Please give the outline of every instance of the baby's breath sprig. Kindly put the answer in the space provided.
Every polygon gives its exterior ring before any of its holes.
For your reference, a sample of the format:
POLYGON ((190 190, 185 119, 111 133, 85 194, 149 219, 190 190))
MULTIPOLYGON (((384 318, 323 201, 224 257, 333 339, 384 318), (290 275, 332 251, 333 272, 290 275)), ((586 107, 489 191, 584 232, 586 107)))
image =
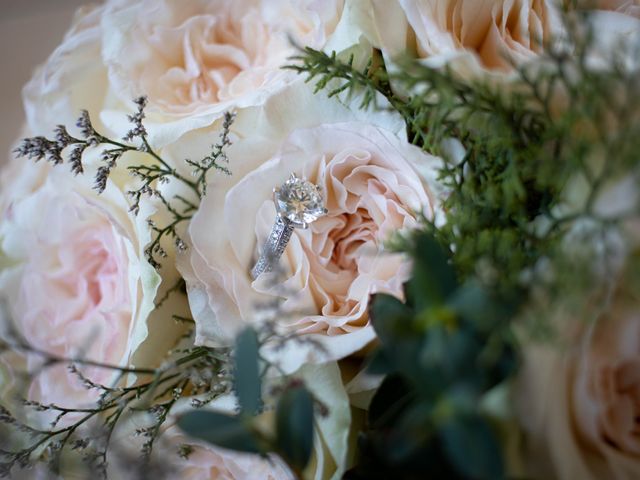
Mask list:
MULTIPOLYGON (((22 399, 19 403, 25 408, 36 412, 49 413, 54 417, 47 428, 35 427, 20 419, 7 408, 0 406, 0 424, 14 433, 0 441, 0 477, 9 477, 16 468, 28 468, 44 460, 54 472, 58 471, 61 457, 65 453, 76 453, 99 478, 107 478, 107 453, 113 450, 112 439, 114 430, 123 418, 146 412, 153 421, 148 427, 141 427, 139 433, 145 437, 138 461, 148 464, 155 443, 162 433, 163 426, 176 403, 182 398, 198 395, 198 408, 203 406, 229 391, 231 386, 228 350, 203 347, 191 347, 170 352, 169 359, 159 366, 152 368, 137 368, 106 364, 78 358, 64 358, 41 350, 29 344, 12 330, 0 352, 12 351, 40 357, 44 369, 63 363, 80 379, 86 389, 100 391, 100 396, 94 403, 79 407, 22 399), (93 381, 80 371, 80 365, 111 370, 119 374, 112 386, 93 381), (136 375, 135 382, 130 380, 131 373, 136 375)), ((35 372, 25 372, 25 377, 31 378, 43 370, 39 369, 35 372)))
POLYGON ((158 225, 159 220, 149 219, 149 227, 153 233, 152 241, 145 250, 147 261, 156 268, 161 268, 163 258, 168 256, 164 240, 169 238, 179 251, 186 249, 186 243, 182 240, 179 231, 193 216, 206 192, 209 171, 214 170, 230 175, 226 150, 231 145, 230 129, 235 117, 233 113, 225 112, 219 142, 213 145, 209 154, 199 161, 184 160, 193 170, 193 178, 188 177, 169 164, 150 144, 147 130, 144 124, 147 98, 142 96, 134 100, 136 111, 128 116, 131 127, 120 141, 99 133, 93 124, 88 111, 83 110, 76 124, 81 138, 71 135, 63 124, 55 128, 53 140, 40 136, 24 139, 14 152, 19 157, 26 157, 38 161, 43 159, 57 165, 68 162, 74 174, 84 173, 83 158, 88 148, 101 148, 100 161, 94 180, 94 189, 100 194, 106 189, 109 178, 123 156, 131 152, 146 153, 152 162, 127 166, 130 175, 139 180, 139 185, 126 192, 131 199, 130 210, 135 215, 139 214, 141 198, 148 197, 162 204, 165 214, 157 217, 169 217, 168 222, 158 225), (162 192, 162 186, 173 180, 179 182, 186 188, 187 194, 175 194, 169 199, 162 192))
MULTIPOLYGON (((193 167, 193 174, 196 179, 196 184, 200 199, 206 195, 207 177, 210 170, 216 170, 226 175, 232 175, 228 167, 229 160, 226 153, 226 148, 231 145, 230 135, 230 128, 235 118, 235 114, 226 111, 224 117, 222 130, 218 142, 211 146, 211 152, 199 162, 195 162, 187 159, 186 162, 193 167)), ((184 199, 180 198, 188 208, 189 204, 184 199)))

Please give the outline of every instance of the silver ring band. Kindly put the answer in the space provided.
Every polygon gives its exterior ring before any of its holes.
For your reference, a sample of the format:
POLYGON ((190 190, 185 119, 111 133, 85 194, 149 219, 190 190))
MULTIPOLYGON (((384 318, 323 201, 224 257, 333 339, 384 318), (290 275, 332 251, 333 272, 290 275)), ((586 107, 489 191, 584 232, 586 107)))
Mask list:
POLYGON ((272 270, 282 255, 291 237, 294 228, 306 228, 321 216, 327 214, 322 195, 318 186, 301 178, 292 173, 289 179, 278 188, 274 188, 273 193, 277 216, 269 236, 264 244, 258 260, 250 272, 252 279, 257 279, 261 274, 272 270))
POLYGON ((251 271, 251 277, 255 280, 263 273, 271 271, 282 255, 292 235, 294 227, 290 221, 279 216, 277 218, 268 237, 263 246, 259 259, 251 271))

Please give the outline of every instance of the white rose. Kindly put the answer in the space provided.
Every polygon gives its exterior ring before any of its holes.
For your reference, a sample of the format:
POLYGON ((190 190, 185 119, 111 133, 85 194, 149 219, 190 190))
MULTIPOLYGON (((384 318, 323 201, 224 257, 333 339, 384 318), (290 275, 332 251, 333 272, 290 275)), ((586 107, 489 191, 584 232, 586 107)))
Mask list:
POLYGON ((448 66, 467 78, 480 76, 501 78, 513 71, 511 62, 522 63, 536 58, 542 50, 542 44, 560 33, 560 24, 553 0, 528 0, 516 2, 505 0, 372 0, 377 29, 372 35, 373 43, 379 46, 391 64, 398 55, 414 54, 428 66, 437 67, 448 66))
MULTIPOLYGON (((145 260, 143 251, 150 238, 149 230, 142 219, 135 219, 130 216, 125 196, 110 183, 102 195, 96 195, 87 184, 74 178, 66 171, 51 169, 42 175, 40 166, 22 159, 22 169, 8 171, 16 183, 40 175, 37 181, 19 195, 13 189, 6 192, 11 196, 0 201, 4 209, 0 213, 0 288, 15 328, 34 347, 61 357, 82 357, 98 362, 120 365, 131 365, 140 347, 149 336, 147 320, 154 307, 153 301, 161 278, 145 260)), ((94 391, 89 391, 62 364, 45 370, 37 376, 31 386, 30 398, 66 405, 84 405, 95 399, 94 391)), ((114 370, 80 367, 84 374, 96 382, 109 383, 114 376, 114 370)), ((29 369, 41 363, 41 357, 28 357, 29 369)), ((168 325, 162 335, 177 336, 174 325, 168 325)), ((141 362, 158 361, 156 350, 155 357, 140 358, 141 362)), ((168 343, 165 338, 158 340, 160 346, 168 343)))
POLYGON ((515 396, 518 416, 525 429, 526 456, 530 473, 535 478, 632 480, 640 477, 640 441, 638 437, 640 410, 640 300, 638 296, 638 280, 630 270, 631 276, 623 276, 606 312, 593 316, 602 306, 602 299, 592 308, 585 307, 581 310, 586 318, 576 318, 573 312, 560 318, 559 330, 564 332, 559 341, 547 346, 531 345, 525 347, 523 367, 515 387, 515 396))
MULTIPOLYGON (((385 252, 384 244, 395 231, 417 226, 416 211, 432 219, 439 207, 440 186, 436 180, 440 160, 408 144, 403 136, 401 120, 394 116, 350 112, 338 103, 321 96, 313 96, 303 87, 295 87, 272 98, 264 108, 238 118, 236 127, 241 137, 244 130, 251 133, 245 140, 239 140, 229 151, 231 178, 213 182, 189 228, 189 251, 178 259, 178 265, 187 283, 190 302, 196 323, 196 343, 212 344, 227 342, 244 326, 258 322, 258 306, 280 298, 286 311, 293 312, 291 318, 282 320, 282 326, 321 342, 332 359, 341 358, 367 345, 375 336, 367 314, 369 296, 379 291, 402 297, 402 283, 408 279, 411 266, 402 255, 385 252), (293 172, 318 184, 322 190, 329 213, 312 224, 308 230, 295 230, 281 262, 287 277, 275 285, 268 273, 253 283, 249 274, 258 246, 262 245, 276 217, 271 191, 293 172), (297 115, 297 105, 305 105, 304 116, 297 115), (392 131, 374 124, 390 125, 392 131), (369 123, 356 121, 365 116, 369 123)), ((324 360, 322 352, 292 343, 282 367, 294 370, 303 362, 324 360)))
MULTIPOLYGON (((258 479, 281 480, 294 478, 286 464, 275 454, 266 459, 256 455, 241 453, 217 447, 200 440, 189 437, 176 426, 177 416, 193 410, 189 404, 190 400, 185 398, 177 402, 163 428, 161 435, 155 443, 153 458, 172 467, 179 478, 205 480, 247 480, 258 479), (178 454, 180 446, 186 444, 193 448, 188 458, 180 458, 178 454)), ((342 384, 340 368, 333 362, 324 365, 306 366, 295 374, 302 379, 314 398, 326 408, 326 416, 317 415, 314 424, 314 443, 312 457, 304 473, 304 478, 310 480, 341 479, 347 466, 351 417, 349 401, 342 384)), ((130 479, 130 465, 118 458, 118 447, 128 453, 139 451, 144 439, 133 434, 135 429, 148 427, 152 420, 148 415, 135 414, 117 428, 114 438, 115 446, 110 463, 110 478, 130 479)), ((202 408, 228 414, 236 414, 237 403, 233 395, 224 395, 202 408)), ((268 434, 273 435, 274 410, 269 409, 257 418, 260 428, 268 434)))
POLYGON ((186 132, 211 125, 226 111, 261 104, 273 93, 297 78, 295 72, 281 69, 295 51, 289 37, 301 45, 343 51, 353 46, 360 38, 351 27, 353 7, 345 8, 343 0, 277 0, 266 2, 255 0, 193 0, 137 1, 109 0, 99 7, 80 9, 64 40, 24 89, 29 129, 36 134, 48 134, 56 124, 72 125, 81 109, 88 109, 97 128, 105 133, 123 135, 128 129, 125 113, 132 112, 131 100, 142 94, 149 97, 147 125, 151 144, 157 148, 170 144, 186 132))

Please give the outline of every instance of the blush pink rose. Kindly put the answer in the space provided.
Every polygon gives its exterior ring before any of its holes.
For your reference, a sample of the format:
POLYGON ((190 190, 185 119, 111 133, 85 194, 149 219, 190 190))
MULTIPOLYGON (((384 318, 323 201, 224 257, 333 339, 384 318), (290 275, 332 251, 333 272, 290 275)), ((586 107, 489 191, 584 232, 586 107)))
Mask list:
POLYGON ((561 30, 554 1, 550 0, 394 0, 373 0, 378 41, 383 51, 389 59, 414 51, 417 57, 424 60, 427 65, 438 67, 446 65, 466 76, 486 75, 503 76, 513 70, 510 62, 522 63, 535 58, 542 50, 542 43, 548 41, 561 30), (388 28, 389 17, 393 19, 394 28, 388 28))
POLYGON ((536 347, 527 348, 523 371, 516 389, 516 396, 520 417, 525 427, 530 471, 536 478, 629 480, 640 478, 640 300, 635 290, 622 286, 608 311, 593 323, 582 322, 576 326, 564 346, 536 347))
POLYGON ((148 95, 152 108, 169 115, 209 114, 260 103, 273 91, 295 78, 295 74, 281 69, 295 51, 291 41, 321 49, 337 25, 343 8, 343 0, 273 0, 268 2, 253 0, 164 0, 160 2, 143 0, 134 2, 112 1, 103 21, 105 58, 115 90, 125 101, 139 94, 148 95))
MULTIPOLYGON (((162 428, 162 433, 155 444, 151 459, 174 469, 171 478, 194 480, 251 480, 255 479, 286 480, 295 478, 288 467, 278 455, 273 454, 266 458, 255 455, 248 455, 218 447, 187 435, 176 425, 177 418, 186 413, 194 411, 189 398, 183 398, 176 402, 162 428), (189 455, 178 455, 185 452, 184 445, 188 446, 189 455)), ((304 382, 316 400, 326 408, 325 415, 316 415, 312 456, 302 475, 303 479, 324 480, 341 478, 348 466, 348 460, 353 453, 350 441, 351 412, 349 400, 343 384, 342 373, 336 362, 331 362, 321 365, 308 365, 296 372, 295 376, 304 382)), ((118 451, 129 452, 139 452, 145 440, 143 436, 135 435, 136 429, 145 428, 154 423, 153 415, 136 412, 125 416, 114 432, 113 441, 116 446, 109 461, 109 477, 125 480, 138 477, 131 475, 131 466, 127 459, 119 458, 118 451)), ((265 411, 258 416, 254 425, 262 431, 264 435, 271 437, 275 435, 275 409, 272 403, 275 399, 268 396, 264 400, 268 403, 265 411)), ((237 414, 238 404, 234 395, 226 394, 216 398, 199 410, 208 410, 230 415, 237 414)), ((273 385, 279 385, 281 380, 276 380, 273 385)))
MULTIPOLYGON (((149 235, 128 216, 126 198, 111 184, 102 197, 96 197, 89 188, 72 180, 68 173, 54 170, 47 173, 47 178, 33 187, 33 191, 7 199, 0 220, 0 290, 7 301, 11 318, 17 331, 34 347, 58 356, 74 358, 78 357, 109 364, 130 365, 135 351, 147 336, 146 318, 153 307, 153 299, 160 279, 141 254, 149 235)), ((98 394, 95 390, 88 391, 77 377, 62 364, 41 370, 30 387, 29 398, 65 406, 86 404, 98 394)), ((114 379, 114 370, 77 366, 91 381, 109 384, 114 379)), ((42 363, 42 357, 28 356, 28 367, 35 372, 42 363)), ((28 178, 37 166, 26 164, 24 169, 28 178)))
MULTIPOLYGON (((186 255, 178 258, 178 265, 187 283, 190 302, 196 322, 196 342, 203 344, 227 342, 246 325, 258 322, 259 306, 281 298, 288 318, 281 318, 280 327, 322 342, 330 359, 341 358, 366 346, 375 337, 367 312, 370 294, 383 292, 402 297, 402 284, 409 276, 411 266, 403 255, 387 252, 385 243, 393 233, 416 227, 418 213, 433 219, 439 209, 441 191, 436 178, 440 160, 426 154, 384 129, 362 123, 341 123, 296 130, 281 140, 275 153, 248 142, 246 148, 240 141, 229 155, 235 171, 226 185, 213 185, 189 227, 189 249, 186 255), (329 212, 305 230, 295 229, 281 262, 284 277, 275 279, 276 274, 265 274, 253 282, 249 273, 259 248, 267 237, 276 216, 271 194, 293 172, 319 185, 329 212)), ((284 364, 285 368, 295 370, 302 362, 328 359, 321 352, 300 346, 284 364)))
POLYGON ((263 458, 257 455, 246 454, 219 448, 201 441, 195 441, 182 433, 174 423, 168 427, 162 438, 165 447, 169 445, 173 446, 173 451, 167 453, 175 459, 175 465, 180 479, 187 480, 251 480, 255 479, 274 480, 296 480, 294 476, 283 461, 275 455, 268 458, 263 458), (188 445, 191 450, 189 454, 180 459, 177 454, 180 445, 188 445))

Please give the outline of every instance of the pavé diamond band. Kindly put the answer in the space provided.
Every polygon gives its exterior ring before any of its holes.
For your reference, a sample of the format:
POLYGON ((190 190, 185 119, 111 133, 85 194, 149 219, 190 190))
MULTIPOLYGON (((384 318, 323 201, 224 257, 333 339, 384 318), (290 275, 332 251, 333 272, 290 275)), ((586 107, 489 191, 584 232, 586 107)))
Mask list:
POLYGON ((290 178, 279 188, 274 189, 274 201, 277 213, 277 217, 273 227, 260 253, 260 257, 250 272, 253 279, 258 278, 262 273, 270 271, 282 255, 291 237, 294 228, 308 228, 308 225, 327 213, 322 195, 318 187, 305 179, 299 178, 292 174, 290 178))

